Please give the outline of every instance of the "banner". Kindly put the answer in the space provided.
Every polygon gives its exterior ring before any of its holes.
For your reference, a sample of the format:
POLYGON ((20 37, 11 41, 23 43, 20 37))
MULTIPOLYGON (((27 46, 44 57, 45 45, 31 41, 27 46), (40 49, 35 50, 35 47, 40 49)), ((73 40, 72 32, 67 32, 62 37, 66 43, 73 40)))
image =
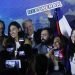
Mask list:
POLYGON ((61 1, 57 1, 55 2, 43 5, 29 9, 26 10, 28 16, 31 15, 35 14, 46 11, 57 8, 62 7, 62 5, 61 1))
MULTIPOLYGON (((0 0, 0 4, 1 2, 0 7, 0 19, 4 21, 6 26, 5 28, 6 30, 5 31, 7 34, 8 30, 8 26, 11 21, 16 21, 20 23, 22 26, 22 22, 26 19, 32 19, 35 30, 37 30, 37 29, 46 27, 50 26, 50 22, 49 24, 47 16, 48 15, 44 14, 44 11, 48 10, 52 10, 52 11, 56 8, 61 7, 61 8, 65 15, 66 14, 70 14, 70 12, 73 16, 75 13, 75 7, 74 9, 75 5, 74 2, 70 0, 69 1, 67 0, 62 0, 60 3, 60 0, 34 0, 36 1, 32 0, 7 0, 9 1, 5 0, 0 0)), ((72 17, 70 18, 71 17, 67 18, 71 20, 68 21, 71 21, 72 17)))

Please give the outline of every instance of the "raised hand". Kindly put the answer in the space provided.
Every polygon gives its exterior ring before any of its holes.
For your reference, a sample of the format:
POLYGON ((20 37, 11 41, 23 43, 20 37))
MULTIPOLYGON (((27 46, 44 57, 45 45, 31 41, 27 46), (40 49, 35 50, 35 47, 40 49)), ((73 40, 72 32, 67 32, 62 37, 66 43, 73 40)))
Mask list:
POLYGON ((52 11, 46 11, 44 12, 49 18, 53 18, 53 16, 51 12, 52 11))

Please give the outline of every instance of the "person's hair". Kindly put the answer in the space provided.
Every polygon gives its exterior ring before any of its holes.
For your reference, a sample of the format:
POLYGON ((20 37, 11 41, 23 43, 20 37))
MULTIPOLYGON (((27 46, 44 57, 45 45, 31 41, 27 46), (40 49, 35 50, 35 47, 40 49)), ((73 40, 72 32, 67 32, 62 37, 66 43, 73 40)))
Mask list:
POLYGON ((74 30, 75 32, 75 29, 72 29, 70 37, 70 42, 72 42, 71 39, 71 37, 73 33, 74 30))
POLYGON ((75 43, 73 43, 71 37, 73 33, 74 30, 75 32, 75 29, 72 29, 70 38, 69 39, 68 45, 67 46, 68 54, 68 58, 71 58, 69 57, 73 58, 75 51, 75 43))
POLYGON ((14 21, 10 23, 8 27, 8 34, 10 37, 10 27, 12 26, 16 26, 17 28, 22 30, 20 24, 18 22, 14 21))
POLYGON ((0 24, 1 22, 3 26, 3 29, 2 34, 4 34, 5 29, 5 25, 4 21, 0 20, 0 24))
POLYGON ((48 30, 51 28, 46 28, 48 27, 44 28, 43 28, 41 32, 45 30, 49 31, 47 32, 50 33, 51 33, 51 30, 48 30))
POLYGON ((61 48, 65 48, 66 44, 68 41, 68 40, 65 36, 61 35, 56 35, 55 34, 54 39, 56 39, 60 44, 61 48), (60 38, 58 39, 55 38, 60 38))
POLYGON ((5 44, 5 48, 7 48, 9 46, 13 46, 15 48, 16 47, 14 39, 12 37, 8 37, 6 40, 5 44))
POLYGON ((35 71, 37 74, 38 75, 46 75, 46 74, 48 67, 48 59, 45 55, 41 54, 38 54, 35 59, 35 71))
POLYGON ((49 36, 53 35, 52 29, 47 27, 45 28, 43 28, 41 32, 45 30, 47 30, 49 35, 49 36))
POLYGON ((27 22, 32 22, 32 20, 30 19, 25 20, 22 24, 22 27, 24 31, 25 26, 27 22))
POLYGON ((51 45, 53 43, 54 35, 51 28, 45 27, 47 28, 43 28, 41 32, 42 34, 42 31, 47 30, 48 32, 49 38, 48 41, 49 39, 48 43, 49 41, 51 45))

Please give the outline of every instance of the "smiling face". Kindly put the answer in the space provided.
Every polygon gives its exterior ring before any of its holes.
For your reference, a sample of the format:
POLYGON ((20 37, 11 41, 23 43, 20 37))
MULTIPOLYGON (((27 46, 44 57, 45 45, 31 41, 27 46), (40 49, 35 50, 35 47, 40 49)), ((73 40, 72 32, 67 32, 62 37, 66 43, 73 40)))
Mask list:
POLYGON ((31 21, 27 21, 24 26, 24 29, 25 31, 29 36, 33 34, 34 31, 32 22, 31 21))
POLYGON ((13 24, 10 28, 10 36, 13 38, 17 38, 18 36, 19 29, 15 26, 13 24))
POLYGON ((61 44, 61 42, 60 37, 55 37, 54 40, 53 44, 55 49, 59 49, 61 44))

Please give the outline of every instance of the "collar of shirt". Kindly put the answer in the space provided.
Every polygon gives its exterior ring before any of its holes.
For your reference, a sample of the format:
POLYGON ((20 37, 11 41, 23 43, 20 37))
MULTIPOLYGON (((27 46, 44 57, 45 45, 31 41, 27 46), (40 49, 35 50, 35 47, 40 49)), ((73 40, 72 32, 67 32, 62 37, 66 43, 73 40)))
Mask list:
POLYGON ((34 34, 33 34, 29 37, 33 38, 34 36, 34 34))
POLYGON ((18 42, 16 42, 16 50, 20 47, 20 43, 18 42))
POLYGON ((33 41, 34 35, 33 33, 30 37, 29 35, 29 39, 32 41, 33 41))

